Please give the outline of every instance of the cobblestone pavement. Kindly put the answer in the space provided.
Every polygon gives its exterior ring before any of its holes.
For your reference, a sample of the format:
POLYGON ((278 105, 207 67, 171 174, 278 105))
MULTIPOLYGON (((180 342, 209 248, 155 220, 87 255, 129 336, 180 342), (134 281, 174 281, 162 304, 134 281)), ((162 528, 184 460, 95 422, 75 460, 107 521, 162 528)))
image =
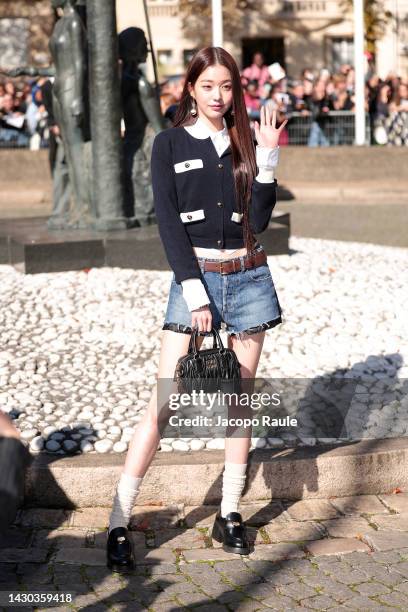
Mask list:
POLYGON ((350 497, 241 504, 240 510, 255 548, 247 558, 225 553, 220 544, 211 540, 210 534, 217 506, 200 506, 136 507, 130 523, 137 567, 132 573, 119 575, 107 569, 105 559, 106 528, 110 508, 87 508, 76 511, 28 508, 20 510, 14 524, 0 541, 0 588, 3 600, 6 592, 47 594, 70 593, 74 597, 71 604, 52 604, 48 607, 19 607, 18 610, 102 610, 199 611, 238 610, 243 612, 259 610, 408 610, 408 494, 398 491, 384 495, 366 495, 350 497))

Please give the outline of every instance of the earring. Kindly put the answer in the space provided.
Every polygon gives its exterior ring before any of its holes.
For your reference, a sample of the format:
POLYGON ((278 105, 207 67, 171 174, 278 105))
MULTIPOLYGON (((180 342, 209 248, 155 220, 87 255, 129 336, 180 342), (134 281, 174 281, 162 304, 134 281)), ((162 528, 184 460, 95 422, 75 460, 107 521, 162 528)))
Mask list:
POLYGON ((191 115, 195 116, 196 114, 197 116, 197 110, 196 103, 194 98, 192 98, 192 107, 190 111, 191 115))

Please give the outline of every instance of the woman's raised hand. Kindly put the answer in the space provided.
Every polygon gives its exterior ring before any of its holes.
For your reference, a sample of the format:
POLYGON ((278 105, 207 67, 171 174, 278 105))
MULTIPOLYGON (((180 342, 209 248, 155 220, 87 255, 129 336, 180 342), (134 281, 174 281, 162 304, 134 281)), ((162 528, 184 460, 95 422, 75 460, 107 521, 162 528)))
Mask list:
POLYGON ((255 122, 255 134, 257 142, 260 146, 275 148, 278 144, 281 132, 287 123, 287 119, 283 121, 279 128, 276 128, 276 110, 272 111, 272 118, 267 105, 261 106, 260 117, 261 123, 255 122))

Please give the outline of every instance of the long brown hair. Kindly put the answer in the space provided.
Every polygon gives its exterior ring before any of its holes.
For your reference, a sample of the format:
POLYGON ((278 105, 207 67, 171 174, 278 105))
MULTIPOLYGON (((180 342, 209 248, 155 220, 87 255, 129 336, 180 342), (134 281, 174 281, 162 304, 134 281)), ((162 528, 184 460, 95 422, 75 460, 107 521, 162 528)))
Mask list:
POLYGON ((243 235, 248 254, 253 250, 255 240, 249 224, 249 206, 252 184, 257 172, 255 149, 249 123, 244 97, 239 70, 234 58, 221 47, 205 47, 197 52, 190 61, 186 71, 184 86, 173 123, 173 127, 185 126, 195 124, 196 118, 191 115, 192 100, 188 87, 188 82, 193 86, 202 72, 208 67, 218 64, 224 66, 230 71, 232 83, 232 105, 224 116, 227 126, 231 145, 233 173, 236 199, 239 212, 243 213, 243 235))

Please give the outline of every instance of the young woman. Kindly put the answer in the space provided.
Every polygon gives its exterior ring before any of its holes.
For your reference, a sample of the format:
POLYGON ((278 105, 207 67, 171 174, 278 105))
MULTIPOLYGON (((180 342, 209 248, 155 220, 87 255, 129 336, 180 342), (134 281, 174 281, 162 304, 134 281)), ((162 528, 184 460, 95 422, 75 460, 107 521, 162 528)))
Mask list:
MULTIPOLYGON (((252 234, 266 230, 276 201, 276 182, 274 172, 278 157, 278 140, 286 121, 277 129, 275 115, 262 108, 260 122, 255 122, 256 150, 247 115, 239 70, 232 56, 220 47, 208 47, 196 52, 187 69, 185 83, 173 126, 157 134, 153 142, 151 166, 154 201, 160 235, 173 275, 162 334, 158 381, 173 380, 177 359, 186 354, 193 327, 202 333, 197 342, 199 348, 207 332, 224 324, 228 337, 228 346, 236 352, 243 378, 255 378, 266 330, 280 324, 282 313, 264 251, 252 234)), ((108 566, 115 570, 126 569, 133 566, 133 551, 127 532, 128 521, 142 480, 156 452, 160 439, 157 384, 147 409, 134 434, 116 493, 110 520, 107 548, 108 566)), ((250 428, 244 437, 226 437, 221 507, 217 514, 212 536, 223 544, 224 551, 249 554, 248 537, 237 506, 244 486, 251 435, 250 428)))

